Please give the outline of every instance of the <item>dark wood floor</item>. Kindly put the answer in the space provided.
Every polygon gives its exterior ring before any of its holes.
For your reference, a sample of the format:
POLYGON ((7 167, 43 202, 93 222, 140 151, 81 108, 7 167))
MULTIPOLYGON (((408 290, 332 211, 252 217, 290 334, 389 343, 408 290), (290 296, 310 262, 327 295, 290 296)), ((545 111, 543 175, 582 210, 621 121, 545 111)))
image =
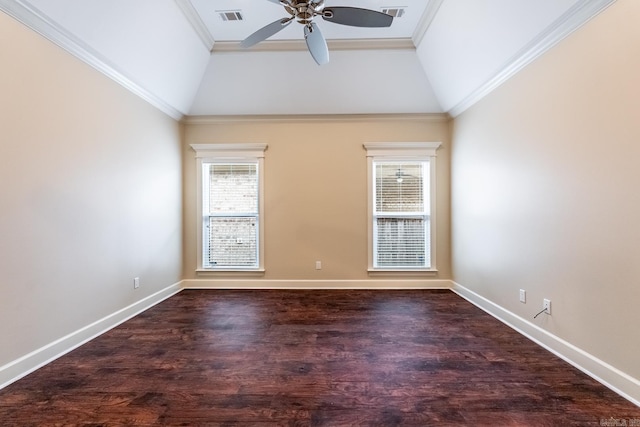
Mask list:
POLYGON ((448 426, 587 426, 599 426, 602 419, 640 419, 640 409, 523 337, 449 291, 204 291, 186 290, 19 381, 0 391, 0 425, 205 425, 448 426))

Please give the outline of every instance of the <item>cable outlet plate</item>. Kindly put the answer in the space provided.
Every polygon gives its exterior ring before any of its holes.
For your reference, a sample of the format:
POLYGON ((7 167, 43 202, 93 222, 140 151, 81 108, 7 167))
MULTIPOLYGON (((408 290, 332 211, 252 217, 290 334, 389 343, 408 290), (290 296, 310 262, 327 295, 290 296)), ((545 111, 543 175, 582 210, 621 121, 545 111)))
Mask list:
POLYGON ((134 289, 138 289, 140 285, 140 281, 139 277, 137 277, 133 279, 134 289))
POLYGON ((543 309, 545 310, 546 314, 551 315, 551 301, 548 299, 543 299, 543 309))
POLYGON ((520 289, 519 292, 519 301, 522 303, 526 303, 526 291, 522 289, 520 289))

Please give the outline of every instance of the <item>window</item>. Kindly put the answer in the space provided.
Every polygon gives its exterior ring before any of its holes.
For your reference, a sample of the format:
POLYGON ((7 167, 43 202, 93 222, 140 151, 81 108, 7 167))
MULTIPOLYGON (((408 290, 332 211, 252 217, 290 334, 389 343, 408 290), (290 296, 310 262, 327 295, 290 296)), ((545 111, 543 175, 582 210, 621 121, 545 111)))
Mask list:
POLYGON ((435 270, 435 257, 432 251, 434 237, 435 161, 435 152, 441 143, 374 143, 366 145, 369 167, 369 269, 373 271, 380 270, 435 270))
POLYGON ((263 270, 262 195, 262 174, 265 145, 261 144, 195 144, 191 146, 195 151, 198 162, 198 211, 200 215, 198 262, 198 269, 204 271, 227 270, 263 270))
POLYGON ((203 181, 203 268, 225 267, 223 268, 252 267, 258 267, 258 227, 259 223, 258 200, 258 161, 249 163, 215 163, 203 162, 203 169, 202 173, 203 181))
POLYGON ((430 227, 428 176, 429 162, 410 162, 406 161, 394 162, 374 161, 374 192, 375 202, 373 215, 374 261, 374 266, 383 268, 404 267, 430 268, 430 249, 428 244, 430 227))

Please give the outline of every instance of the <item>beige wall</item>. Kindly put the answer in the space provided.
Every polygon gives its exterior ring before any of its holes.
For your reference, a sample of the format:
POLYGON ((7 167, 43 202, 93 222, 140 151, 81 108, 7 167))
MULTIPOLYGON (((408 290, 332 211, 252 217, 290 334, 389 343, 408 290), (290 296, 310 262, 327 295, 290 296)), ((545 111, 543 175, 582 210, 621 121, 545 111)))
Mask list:
POLYGON ((181 169, 179 125, 125 89, 4 14, 0 13, 0 365, 1 366, 181 280, 181 169), (133 291, 134 276, 141 277, 141 288, 133 291))
POLYGON ((189 145, 195 143, 227 143, 260 142, 268 144, 265 159, 265 274, 256 279, 275 280, 368 280, 367 265, 367 160, 363 143, 377 141, 393 142, 422 141, 440 141, 444 144, 438 152, 437 165, 438 180, 437 221, 437 266, 440 272, 435 278, 450 278, 449 220, 449 124, 444 117, 381 116, 365 118, 351 117, 302 118, 242 119, 228 121, 220 120, 198 124, 192 122, 185 125, 185 138, 183 147, 185 208, 184 277, 188 279, 208 277, 196 275, 196 235, 195 188, 196 176, 194 152, 189 145), (322 261, 322 270, 315 270, 315 260, 322 261))
POLYGON ((640 54, 640 1, 620 0, 479 103, 456 119, 453 132, 452 167, 452 244, 455 281, 634 377, 639 380, 638 345, 640 289, 640 121, 640 54), (541 308, 543 297, 552 299, 552 316, 532 317, 541 308), (527 305, 517 301, 520 287, 528 292, 527 305))
POLYGON ((0 13, 0 330, 0 366, 18 358, 183 279, 219 278, 196 274, 195 158, 189 144, 263 142, 269 145, 265 160, 265 275, 240 276, 255 280, 390 280, 367 274, 367 166, 363 142, 442 141, 437 160, 437 275, 426 279, 452 279, 473 291, 636 378, 640 378, 637 356, 638 304, 640 300, 640 237, 639 146, 640 76, 640 31, 634 21, 640 14, 640 2, 621 0, 457 119, 452 125, 442 118, 412 116, 210 119, 189 121, 182 127, 125 89, 6 16, 0 13), (542 298, 552 299, 554 316, 531 319, 541 307, 542 298), (518 289, 528 290, 528 304, 518 303, 518 289), (131 280, 139 275, 142 287, 134 292, 131 280), (314 270, 317 259, 323 262, 322 270, 314 270))

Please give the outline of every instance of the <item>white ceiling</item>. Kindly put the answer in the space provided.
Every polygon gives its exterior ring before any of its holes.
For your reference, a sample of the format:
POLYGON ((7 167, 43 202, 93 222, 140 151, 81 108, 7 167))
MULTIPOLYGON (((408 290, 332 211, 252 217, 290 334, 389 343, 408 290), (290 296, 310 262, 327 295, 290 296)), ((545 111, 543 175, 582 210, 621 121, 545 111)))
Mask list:
POLYGON ((318 67, 306 50, 301 25, 294 23, 270 39, 246 50, 239 48, 239 42, 261 27, 288 15, 281 6, 267 0, 0 0, 0 9, 18 19, 176 118, 189 115, 341 114, 410 113, 460 113, 616 0, 326 0, 327 6, 349 6, 379 10, 385 7, 405 7, 405 14, 388 28, 360 28, 338 25, 318 19, 318 24, 329 43, 331 62, 318 67), (240 11, 244 20, 223 22, 218 11, 240 11))
MULTIPOLYGON (((276 20, 290 16, 282 6, 266 0, 190 0, 190 1, 215 41, 241 41, 258 29, 276 20), (218 11, 241 11, 244 21, 223 21, 220 17, 218 11)), ((405 10, 404 16, 396 19, 392 26, 388 28, 355 28, 331 23, 319 19, 318 23, 324 36, 328 39, 355 39, 398 38, 411 38, 426 8, 428 1, 422 0, 330 0, 325 2, 329 6, 347 6, 370 9, 379 11, 383 8, 402 6, 405 10)), ((270 39, 272 40, 301 40, 303 36, 303 30, 301 25, 291 25, 270 39)))

